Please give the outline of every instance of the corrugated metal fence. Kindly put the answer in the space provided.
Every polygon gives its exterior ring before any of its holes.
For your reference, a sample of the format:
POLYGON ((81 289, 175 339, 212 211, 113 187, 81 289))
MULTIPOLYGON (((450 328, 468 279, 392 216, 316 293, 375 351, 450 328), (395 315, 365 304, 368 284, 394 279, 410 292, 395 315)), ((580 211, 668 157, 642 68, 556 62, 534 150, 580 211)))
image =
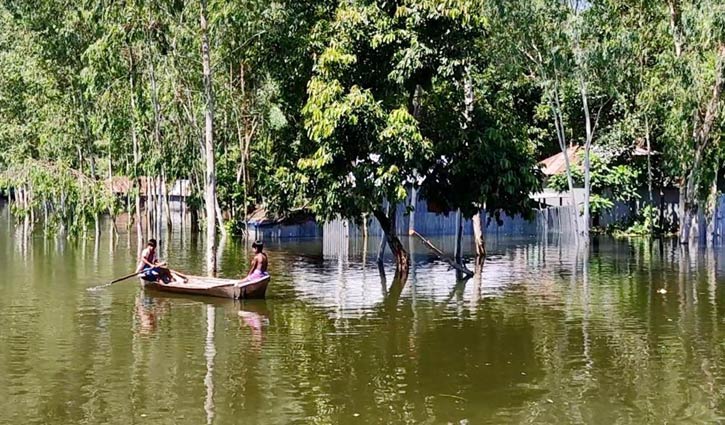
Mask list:
MULTIPOLYGON (((535 235, 541 232, 566 233, 574 231, 574 218, 572 205, 536 210, 533 219, 529 221, 520 216, 511 216, 501 213, 498 220, 494 217, 490 217, 483 210, 485 230, 485 234, 512 235, 535 235)), ((450 235, 456 234, 456 213, 440 214, 428 211, 426 202, 422 200, 417 202, 415 209, 410 211, 405 203, 397 205, 396 220, 396 230, 399 235, 404 235, 408 233, 411 217, 414 216, 415 230, 422 234, 431 236, 450 235)), ((366 227, 369 236, 382 236, 382 229, 375 218, 367 217, 365 225, 357 224, 350 220, 334 220, 324 226, 323 235, 338 232, 352 238, 362 237, 366 227)), ((473 227, 470 218, 463 221, 463 235, 469 235, 473 233, 473 227)))

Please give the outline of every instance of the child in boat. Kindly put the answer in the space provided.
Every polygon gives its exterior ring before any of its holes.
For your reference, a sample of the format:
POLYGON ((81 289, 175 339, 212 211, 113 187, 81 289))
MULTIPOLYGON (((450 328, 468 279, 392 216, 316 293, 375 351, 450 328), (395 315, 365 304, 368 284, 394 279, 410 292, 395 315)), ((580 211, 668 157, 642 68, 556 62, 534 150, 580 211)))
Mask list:
POLYGON ((157 243, 155 239, 150 239, 147 244, 146 248, 142 251, 137 269, 136 271, 139 273, 143 272, 140 277, 146 281, 155 282, 160 280, 165 283, 168 283, 174 280, 169 269, 166 267, 166 263, 159 263, 157 258, 156 249, 157 243))
POLYGON ((252 260, 250 270, 246 278, 243 279, 242 282, 249 282, 259 280, 267 276, 268 262, 267 254, 263 252, 263 243, 258 240, 251 245, 254 252, 254 256, 252 260))

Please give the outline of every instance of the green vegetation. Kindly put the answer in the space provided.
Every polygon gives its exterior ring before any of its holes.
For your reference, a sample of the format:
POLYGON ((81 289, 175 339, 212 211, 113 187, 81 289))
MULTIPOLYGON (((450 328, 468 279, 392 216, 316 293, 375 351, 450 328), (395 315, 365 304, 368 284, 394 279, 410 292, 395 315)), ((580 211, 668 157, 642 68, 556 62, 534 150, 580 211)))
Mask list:
POLYGON ((535 162, 574 144, 583 147, 582 168, 567 164, 567 173, 552 182, 557 189, 585 188, 585 204, 576 226, 586 242, 590 223, 615 201, 634 199, 636 184, 672 184, 681 190, 680 237, 683 242, 698 235, 692 219, 699 210, 712 219, 722 160, 722 93, 725 83, 725 7, 717 0, 592 0, 512 0, 288 1, 278 2, 230 1, 76 2, 49 1, 0 1, 0 183, 14 201, 14 212, 34 222, 44 215, 54 227, 75 234, 98 222, 99 213, 130 213, 142 238, 141 186, 158 195, 147 199, 148 233, 157 233, 169 213, 162 196, 176 179, 189 179, 193 194, 192 212, 205 218, 208 244, 213 248, 215 231, 243 230, 247 215, 259 205, 280 216, 302 207, 322 218, 376 216, 400 265, 408 259, 382 204, 403 200, 411 191, 480 223, 479 211, 526 213, 532 208, 527 195, 542 186, 535 162), (626 161, 634 145, 664 154, 662 160, 634 169, 626 161), (125 202, 116 199, 104 181, 112 176, 128 177, 134 184, 125 202), (616 152, 605 162, 593 152, 616 152))
MULTIPOLYGON (((637 190, 641 172, 631 164, 613 164, 613 157, 605 159, 591 152, 590 157, 590 168, 591 194, 589 204, 595 227, 598 223, 598 215, 615 207, 615 202, 627 202, 641 198, 637 190)), ((568 190, 567 176, 563 173, 551 177, 548 183, 549 187, 561 192, 568 190)), ((581 167, 571 167, 571 176, 575 187, 582 187, 584 183, 584 178, 581 167)))

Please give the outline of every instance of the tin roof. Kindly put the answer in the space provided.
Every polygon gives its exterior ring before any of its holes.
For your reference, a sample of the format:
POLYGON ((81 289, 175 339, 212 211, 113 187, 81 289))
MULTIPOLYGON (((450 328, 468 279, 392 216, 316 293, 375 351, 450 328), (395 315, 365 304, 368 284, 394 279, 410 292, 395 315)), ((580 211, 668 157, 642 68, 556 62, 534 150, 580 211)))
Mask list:
MULTIPOLYGON (((551 176, 564 173, 566 169, 566 160, 562 151, 539 162, 539 165, 541 165, 542 171, 545 176, 551 176)), ((569 159, 570 165, 578 165, 582 159, 579 154, 582 149, 580 146, 575 146, 567 148, 567 155, 569 159)))

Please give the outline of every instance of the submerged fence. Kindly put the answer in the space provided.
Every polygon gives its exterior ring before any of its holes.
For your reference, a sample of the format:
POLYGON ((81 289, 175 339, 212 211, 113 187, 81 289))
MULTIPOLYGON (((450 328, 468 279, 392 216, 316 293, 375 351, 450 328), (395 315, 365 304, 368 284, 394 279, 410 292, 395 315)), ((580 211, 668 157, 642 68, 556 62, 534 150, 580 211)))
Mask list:
MULTIPOLYGON (((487 238, 496 238, 500 236, 525 237, 535 236, 544 239, 551 234, 558 234, 565 239, 572 236, 575 230, 573 205, 535 210, 533 220, 527 220, 520 216, 510 216, 503 214, 499 217, 500 222, 485 215, 485 231, 487 238)), ((343 219, 333 220, 323 225, 323 255, 346 257, 350 254, 378 253, 379 245, 383 240, 383 233, 376 219, 368 218, 364 223, 343 219), (365 230, 369 238, 363 238, 365 230)), ((402 236, 407 235, 411 220, 414 220, 416 230, 427 237, 436 237, 438 246, 446 252, 453 252, 455 243, 456 223, 456 213, 445 215, 428 211, 425 202, 418 202, 415 210, 411 211, 403 204, 397 206, 396 221, 396 232, 402 236)), ((464 241, 470 241, 473 229, 471 220, 464 220, 463 225, 464 241)))
MULTIPOLYGON (((501 213, 498 221, 482 211, 484 219, 484 232, 488 235, 513 236, 535 236, 545 233, 568 235, 575 232, 575 214, 577 206, 565 205, 539 209, 534 211, 532 220, 527 220, 520 216, 511 216, 501 213)), ((369 215, 363 220, 336 219, 321 225, 311 220, 303 223, 290 225, 280 224, 262 227, 249 226, 253 236, 260 238, 312 238, 336 235, 346 238, 360 238, 365 231, 369 237, 382 237, 382 231, 376 219, 369 215)), ((401 203, 396 206, 396 230, 399 235, 407 235, 412 218, 416 230, 425 236, 437 236, 454 235, 456 231, 456 213, 442 214, 430 211, 425 200, 419 200, 413 209, 408 203, 401 203)), ((643 207, 650 203, 642 196, 638 201, 630 203, 618 203, 613 210, 601 215, 600 225, 605 226, 637 217, 643 207)), ((654 203, 658 210, 657 214, 668 223, 677 224, 678 218, 677 191, 670 191, 661 195, 655 194, 654 203)), ((725 236, 725 195, 720 195, 715 215, 713 232, 716 240, 725 236)), ((707 232, 707 221, 700 211, 698 222, 703 240, 707 232)), ((470 235, 474 232, 471 220, 463 220, 463 235, 470 235)))
MULTIPOLYGON (((482 211, 484 233, 489 234, 515 236, 529 236, 538 234, 542 232, 567 233, 574 232, 574 206, 562 206, 536 210, 532 219, 528 220, 519 215, 511 216, 501 213, 498 218, 489 216, 486 211, 482 211)), ((424 200, 419 200, 412 211, 405 203, 397 205, 395 222, 396 232, 400 235, 407 235, 412 220, 417 231, 422 234, 432 236, 452 235, 456 233, 456 213, 442 214, 428 211, 427 205, 424 200)), ((362 237, 365 231, 371 236, 382 236, 382 230, 378 222, 373 217, 368 217, 365 222, 339 219, 325 224, 323 230, 323 234, 337 233, 346 235, 351 238, 362 237)), ((463 235, 469 235, 474 232, 471 219, 464 219, 463 224, 463 235)))

